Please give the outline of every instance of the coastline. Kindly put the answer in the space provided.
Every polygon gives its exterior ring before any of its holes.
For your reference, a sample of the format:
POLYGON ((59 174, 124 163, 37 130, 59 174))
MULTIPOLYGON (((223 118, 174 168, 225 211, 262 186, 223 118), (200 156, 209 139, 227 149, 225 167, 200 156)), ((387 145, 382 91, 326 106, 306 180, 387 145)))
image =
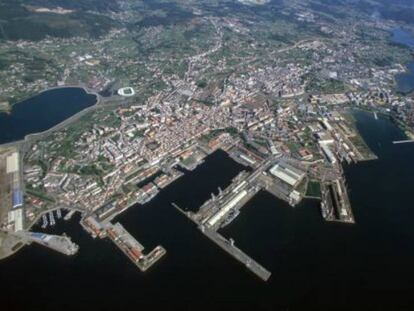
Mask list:
MULTIPOLYGON (((414 67, 414 56, 413 59, 409 62, 403 65, 401 65, 404 69, 404 71, 395 75, 394 76, 394 87, 397 94, 399 93, 400 94, 404 96, 409 96, 413 94, 414 94, 414 86, 409 89, 411 90, 405 91, 401 90, 400 87, 400 81, 397 81, 403 77, 412 76, 414 80, 414 72, 410 67, 414 67)), ((414 51, 414 49, 410 49, 414 51)))
MULTIPOLYGON (((35 133, 27 134, 23 139, 1 144, 0 145, 0 149, 15 148, 19 153, 24 154, 32 144, 56 131, 61 129, 77 121, 82 117, 95 110, 101 108, 114 106, 115 107, 121 104, 125 103, 125 99, 116 96, 103 99, 103 97, 96 91, 81 85, 77 86, 71 85, 69 86, 57 86, 44 90, 36 95, 36 96, 49 91, 57 89, 76 88, 84 90, 86 94, 95 96, 96 100, 94 104, 79 111, 66 119, 44 131, 35 133)), ((0 260, 12 256, 26 245, 23 241, 17 239, 16 244, 20 246, 16 248, 12 251, 8 252, 6 256, 0 256, 0 260)), ((40 217, 40 215, 35 220, 26 225, 26 230, 28 230, 34 226, 40 217)), ((22 179, 23 190, 24 192, 24 183, 22 179)), ((21 155, 20 159, 21 163, 23 158, 21 155)))
POLYGON ((399 85, 398 77, 406 76, 410 76, 410 75, 414 76, 414 72, 410 66, 414 66, 414 45, 410 42, 406 42, 405 40, 401 40, 397 37, 395 35, 395 31, 397 30, 401 30, 405 33, 407 31, 403 28, 399 28, 395 29, 390 29, 391 34, 390 41, 397 44, 404 46, 411 51, 412 59, 408 62, 404 64, 400 64, 401 68, 402 66, 403 71, 395 75, 394 76, 394 87, 396 92, 401 94, 405 96, 407 96, 414 93, 414 86, 408 91, 401 91, 399 85))
MULTIPOLYGON (((27 134, 23 139, 2 144, 0 144, 0 149, 3 149, 13 147, 21 153, 25 153, 32 143, 64 127, 77 120, 88 113, 102 106, 101 103, 101 96, 96 92, 83 86, 73 86, 58 86, 44 90, 34 96, 37 96, 46 92, 58 89, 71 88, 76 88, 84 90, 86 94, 95 96, 96 100, 94 104, 81 110, 70 117, 50 128, 42 132, 27 134)), ((19 252, 27 243, 11 234, 7 233, 5 239, 16 239, 14 246, 6 251, 1 253, 0 260, 7 258, 19 252)), ((40 215, 35 220, 26 225, 26 230, 30 230, 36 223, 40 215)), ((0 111, 0 113, 6 113, 10 114, 14 105, 10 105, 10 111, 8 112, 0 111)), ((24 192, 24 183, 22 179, 23 190, 24 192)), ((21 155, 20 159, 21 163, 23 158, 21 155)), ((16 105, 24 101, 17 102, 16 105)))
MULTIPOLYGON (((92 105, 81 110, 68 118, 48 129, 44 131, 40 132, 27 134, 23 139, 5 143, 4 144, 0 144, 0 148, 5 148, 14 146, 20 149, 26 143, 32 142, 61 128, 77 120, 84 115, 93 110, 97 107, 101 107, 102 98, 97 91, 90 89, 85 86, 81 85, 71 85, 67 86, 58 86, 46 89, 33 96, 37 96, 49 91, 52 91, 58 89, 73 88, 82 89, 86 94, 90 95, 94 95, 96 98, 96 102, 92 105)), ((0 113, 11 113, 13 106, 21 103, 26 100, 32 98, 29 97, 12 105, 10 112, 0 111, 0 113)))
MULTIPOLYGON (((58 89, 71 88, 76 88, 83 89, 87 94, 94 95, 100 95, 96 91, 87 87, 86 85, 82 84, 70 84, 68 85, 56 86, 52 86, 35 93, 32 94, 21 98, 21 99, 16 102, 9 102, 9 111, 12 111, 13 107, 35 96, 41 95, 43 93, 54 90, 58 89)), ((0 113, 5 112, 0 110, 0 113)))

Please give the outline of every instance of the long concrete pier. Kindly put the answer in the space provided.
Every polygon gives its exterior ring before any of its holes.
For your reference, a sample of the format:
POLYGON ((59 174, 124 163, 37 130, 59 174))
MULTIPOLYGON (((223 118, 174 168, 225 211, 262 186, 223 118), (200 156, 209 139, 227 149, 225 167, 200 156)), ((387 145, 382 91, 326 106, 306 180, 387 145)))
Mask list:
POLYGON ((215 231, 207 228, 201 225, 199 228, 203 234, 220 247, 240 262, 244 264, 247 268, 264 281, 266 281, 271 277, 271 273, 258 263, 238 248, 234 244, 233 240, 228 240, 226 239, 215 231))
POLYGON ((414 139, 410 140, 405 140, 393 141, 393 144, 397 144, 410 143, 414 143, 414 139))
POLYGON ((190 212, 186 212, 174 203, 172 205, 180 212, 186 216, 191 220, 198 225, 198 227, 202 233, 217 245, 229 254, 248 268, 252 272, 257 276, 264 281, 267 281, 271 275, 271 273, 241 250, 235 246, 233 241, 225 238, 212 228, 209 228, 203 225, 196 219, 195 214, 190 212))

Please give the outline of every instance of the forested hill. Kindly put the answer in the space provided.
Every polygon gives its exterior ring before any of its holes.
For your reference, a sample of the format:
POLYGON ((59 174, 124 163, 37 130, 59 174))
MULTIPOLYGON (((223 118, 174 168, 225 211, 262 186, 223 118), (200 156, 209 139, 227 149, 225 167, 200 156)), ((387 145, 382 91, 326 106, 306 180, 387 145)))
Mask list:
POLYGON ((77 36, 98 37, 104 34, 110 29, 117 26, 116 22, 106 15, 101 15, 118 9, 117 2, 110 0, 78 0, 74 1, 54 0, 0 0, 0 40, 17 40, 21 39, 30 40, 40 40, 48 36, 66 38, 77 36))

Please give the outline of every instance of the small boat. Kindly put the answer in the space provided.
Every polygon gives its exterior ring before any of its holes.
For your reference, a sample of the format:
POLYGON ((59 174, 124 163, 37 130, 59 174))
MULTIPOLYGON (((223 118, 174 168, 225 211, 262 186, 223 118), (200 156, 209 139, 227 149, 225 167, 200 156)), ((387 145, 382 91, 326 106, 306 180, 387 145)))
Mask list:
POLYGON ((43 215, 42 217, 43 223, 41 227, 43 228, 41 229, 45 229, 47 227, 48 223, 46 215, 43 215))
POLYGON ((53 213, 53 211, 49 212, 49 215, 50 225, 53 226, 56 224, 53 213))

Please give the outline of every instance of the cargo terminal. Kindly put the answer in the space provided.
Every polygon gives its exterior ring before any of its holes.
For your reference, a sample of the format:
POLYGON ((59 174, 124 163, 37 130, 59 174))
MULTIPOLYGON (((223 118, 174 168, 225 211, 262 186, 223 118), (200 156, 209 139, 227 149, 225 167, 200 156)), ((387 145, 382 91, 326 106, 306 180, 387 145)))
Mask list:
POLYGON ((82 219, 81 224, 86 231, 94 238, 98 237, 102 239, 107 237, 143 272, 147 270, 166 254, 166 250, 161 246, 156 246, 152 251, 147 254, 143 254, 144 246, 137 241, 120 223, 113 224, 109 221, 101 222, 95 217, 89 216, 82 219))
POLYGON ((0 211, 2 219, 7 219, 6 224, 6 229, 16 232, 23 230, 24 225, 23 196, 23 192, 21 178, 21 174, 20 155, 18 151, 14 149, 6 150, 0 157, 0 182, 1 186, 0 193, 2 197, 7 199, 1 201, 0 211))
POLYGON ((264 161, 253 171, 243 171, 233 179, 232 183, 224 190, 219 189, 219 193, 216 197, 213 193, 211 198, 202 205, 197 212, 185 211, 175 204, 173 204, 177 209, 197 224, 201 232, 207 237, 233 257, 244 265, 261 279, 267 281, 271 273, 237 247, 232 239, 228 240, 217 231, 227 225, 237 217, 241 208, 262 189, 268 191, 293 206, 301 200, 302 196, 295 188, 303 181, 306 176, 306 172, 292 165, 295 161, 287 157, 281 160, 281 155, 277 154, 264 161))
POLYGON ((278 178, 289 185, 294 188, 295 187, 303 180, 306 174, 303 172, 299 170, 284 162, 279 162, 270 169, 270 173, 274 176, 278 178))

